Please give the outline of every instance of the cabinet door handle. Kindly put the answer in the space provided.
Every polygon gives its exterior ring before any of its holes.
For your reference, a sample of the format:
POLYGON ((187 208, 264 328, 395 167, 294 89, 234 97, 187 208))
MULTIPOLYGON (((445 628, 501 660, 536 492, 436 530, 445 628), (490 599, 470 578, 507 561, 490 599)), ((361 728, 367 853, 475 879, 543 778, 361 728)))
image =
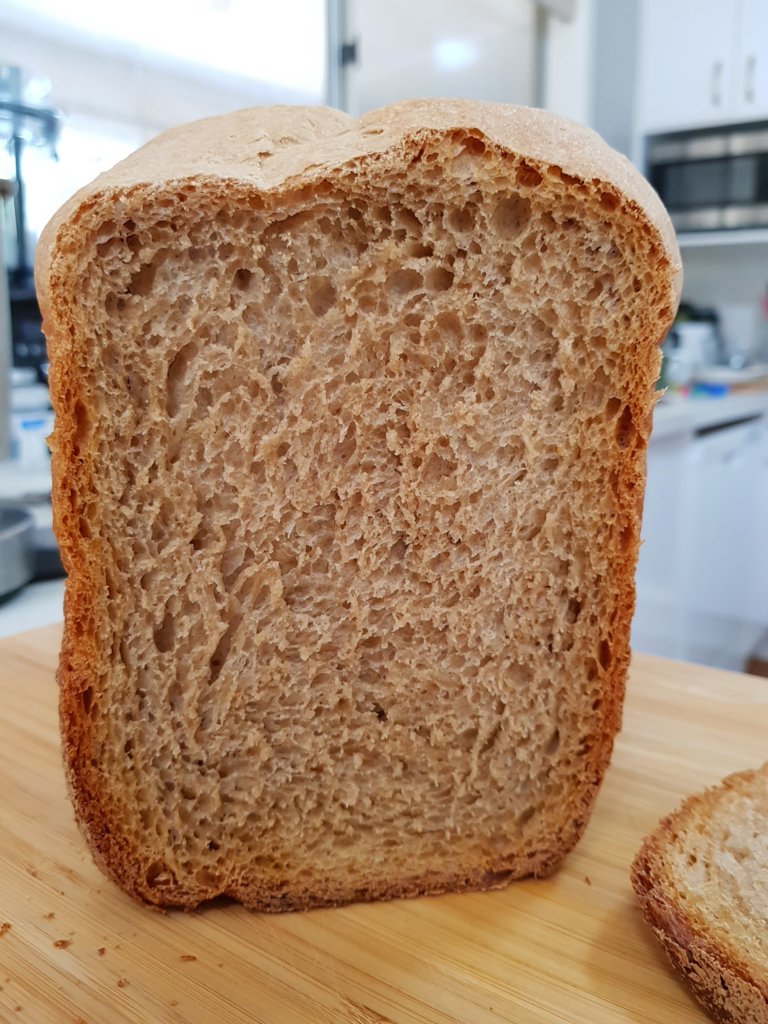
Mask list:
POLYGON ((747 103, 753 103, 755 100, 755 74, 757 58, 754 54, 750 54, 746 59, 745 63, 744 86, 744 98, 747 103))
POLYGON ((722 84, 723 62, 718 59, 712 63, 710 78, 710 98, 713 106, 720 106, 722 99, 722 84))

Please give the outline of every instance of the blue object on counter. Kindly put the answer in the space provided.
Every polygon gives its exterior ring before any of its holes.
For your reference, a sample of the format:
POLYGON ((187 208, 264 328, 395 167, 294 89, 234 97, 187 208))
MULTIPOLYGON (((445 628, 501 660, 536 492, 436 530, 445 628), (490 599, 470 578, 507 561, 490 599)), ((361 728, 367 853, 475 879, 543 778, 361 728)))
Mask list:
POLYGON ((726 397, 730 391, 730 385, 723 383, 706 383, 700 382, 692 385, 690 391, 691 398, 715 398, 726 397))

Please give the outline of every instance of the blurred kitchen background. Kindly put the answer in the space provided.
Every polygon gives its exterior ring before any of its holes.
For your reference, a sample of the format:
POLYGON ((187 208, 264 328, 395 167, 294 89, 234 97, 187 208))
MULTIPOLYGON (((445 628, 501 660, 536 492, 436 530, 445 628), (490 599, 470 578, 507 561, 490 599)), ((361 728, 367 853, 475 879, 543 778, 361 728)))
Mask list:
POLYGON ((350 0, 134 0, 129 9, 110 0, 0 0, 0 235, 0 391, 0 636, 60 619, 63 583, 51 527, 49 461, 44 441, 52 422, 46 387, 47 365, 31 270, 37 237, 48 218, 77 188, 170 125, 247 106, 274 103, 329 103, 355 114, 409 96, 460 96, 543 106, 593 127, 646 172, 673 214, 683 254, 685 283, 680 316, 664 345, 663 398, 657 407, 649 453, 649 474, 633 640, 634 649, 768 675, 768 1, 760 0, 350 0))

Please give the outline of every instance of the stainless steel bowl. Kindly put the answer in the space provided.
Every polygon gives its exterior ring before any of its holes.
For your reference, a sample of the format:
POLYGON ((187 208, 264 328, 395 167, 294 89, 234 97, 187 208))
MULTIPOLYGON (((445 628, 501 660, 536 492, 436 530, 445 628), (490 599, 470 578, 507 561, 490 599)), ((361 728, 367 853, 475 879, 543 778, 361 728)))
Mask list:
POLYGON ((0 508, 0 599, 25 586, 32 579, 33 569, 34 520, 30 513, 22 509, 10 507, 0 508))

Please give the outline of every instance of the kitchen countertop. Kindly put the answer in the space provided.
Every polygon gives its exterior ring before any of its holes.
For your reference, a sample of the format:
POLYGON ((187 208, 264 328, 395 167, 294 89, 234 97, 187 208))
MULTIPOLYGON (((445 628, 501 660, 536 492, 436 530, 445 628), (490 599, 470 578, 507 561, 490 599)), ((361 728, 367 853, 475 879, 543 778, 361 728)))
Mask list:
POLYGON ((34 628, 60 622, 63 616, 64 579, 34 581, 0 602, 0 638, 34 628))
POLYGON ((651 443, 676 434, 692 432, 719 424, 755 416, 768 414, 768 389, 762 390, 755 389, 751 391, 735 392, 722 397, 708 397, 680 398, 674 395, 666 395, 655 407, 651 443))
POLYGON ((126 1024, 140 1020, 192 1024, 223 1020, 231 1024, 458 1024, 658 1024, 705 1024, 709 1019, 672 972, 637 909, 627 873, 641 839, 682 797, 732 772, 764 761, 768 711, 768 681, 644 656, 633 658, 622 734, 586 836, 553 878, 519 882, 493 893, 453 895, 274 916, 256 914, 222 901, 198 912, 158 914, 133 902, 99 874, 75 827, 64 784, 58 742, 54 669, 61 630, 52 627, 0 641, 0 792, 0 1020, 126 1024))

